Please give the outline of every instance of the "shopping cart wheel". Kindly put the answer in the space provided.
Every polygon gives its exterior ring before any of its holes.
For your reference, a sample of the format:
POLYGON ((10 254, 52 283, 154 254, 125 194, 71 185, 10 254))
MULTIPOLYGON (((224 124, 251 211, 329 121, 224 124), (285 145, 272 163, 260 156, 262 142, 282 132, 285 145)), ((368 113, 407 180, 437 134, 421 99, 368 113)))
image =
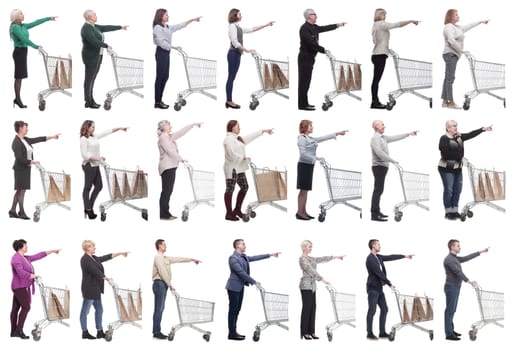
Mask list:
POLYGON ((180 111, 182 107, 181 103, 177 102, 174 104, 174 110, 176 111, 180 111))
POLYGON ((429 103, 429 107, 432 108, 433 104, 432 98, 430 98, 429 103))
POLYGON ((39 341, 41 338, 41 331, 36 328, 34 329, 33 329, 31 333, 34 341, 39 341))
POLYGON ((258 101, 256 102, 250 102, 249 107, 251 111, 252 109, 252 111, 256 109, 259 104, 258 101))
POLYGON ((242 222, 249 222, 250 220, 250 215, 246 214, 243 214, 242 220, 244 221, 242 222))
POLYGON ((389 111, 391 111, 396 103, 394 100, 392 102, 388 102, 386 105, 386 109, 389 111))
POLYGON ((403 212, 399 211, 396 213, 395 214, 394 220, 397 222, 400 222, 403 216, 403 212))
POLYGON ((388 339, 390 340, 388 341, 392 341, 391 342, 395 340, 395 330, 394 328, 390 331, 389 335, 388 339))
POLYGON ((469 336, 471 341, 475 341, 477 337, 477 331, 474 327, 473 329, 469 331, 469 336))
POLYGON ((106 111, 112 110, 111 109, 111 102, 109 100, 105 100, 104 104, 103 106, 106 111))
POLYGON ((460 216, 460 220, 463 222, 466 221, 467 215, 466 217, 466 213, 462 213, 460 216))
POLYGON ((39 222, 40 218, 40 213, 37 211, 35 211, 33 217, 33 221, 35 222, 39 222))
POLYGON ((470 105, 470 100, 468 99, 466 99, 463 105, 463 109, 467 111, 468 109, 469 111, 470 105))
POLYGON ((474 213, 470 210, 468 210, 466 214, 468 218, 472 218, 474 215, 474 213))
POLYGON ((143 209, 141 214, 142 218, 146 221, 148 221, 148 211, 147 209, 143 209))
POLYGON ((203 335, 203 339, 207 342, 211 341, 210 340, 210 334, 208 333, 203 335))
POLYGON ((329 331, 328 330, 327 335, 328 341, 331 342, 333 338, 333 333, 329 331))
POLYGON ((429 339, 432 341, 434 337, 434 335, 433 330, 429 330, 429 339))
POLYGON ((106 213, 104 212, 102 213, 101 214, 101 220, 103 223, 106 219, 106 213))
POLYGON ((183 100, 180 100, 180 104, 183 106, 186 106, 187 102, 185 99, 181 99, 183 100))
POLYGON ((322 213, 320 213, 318 217, 318 221, 320 222, 324 222, 325 221, 325 217, 326 215, 322 213))
POLYGON ((44 111, 46 107, 46 101, 43 99, 42 98, 39 102, 39 109, 40 111, 44 111))
POLYGON ((253 341, 258 342, 260 339, 260 331, 258 330, 256 330, 253 335, 253 341))
POLYGON ((174 337, 175 333, 173 329, 172 332, 171 330, 168 336, 168 341, 173 341, 174 339, 174 337))
POLYGON ((503 99, 503 105, 505 109, 506 107, 506 99, 503 99))
POLYGON ((326 102, 322 104, 322 110, 324 111, 328 111, 328 110, 330 107, 328 103, 326 102))
POLYGON ((188 212, 184 210, 182 213, 181 218, 183 222, 187 222, 188 220, 188 212))

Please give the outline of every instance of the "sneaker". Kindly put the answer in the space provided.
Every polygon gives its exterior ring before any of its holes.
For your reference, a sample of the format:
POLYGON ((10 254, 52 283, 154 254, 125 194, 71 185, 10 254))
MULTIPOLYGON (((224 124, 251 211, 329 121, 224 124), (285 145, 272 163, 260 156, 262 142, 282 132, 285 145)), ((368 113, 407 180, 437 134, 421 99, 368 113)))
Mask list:
POLYGON ((448 103, 446 102, 442 102, 442 103, 441 107, 444 108, 448 108, 448 103))
POLYGON ((458 110, 463 108, 461 107, 454 102, 452 102, 447 104, 447 108, 451 109, 455 109, 458 110))

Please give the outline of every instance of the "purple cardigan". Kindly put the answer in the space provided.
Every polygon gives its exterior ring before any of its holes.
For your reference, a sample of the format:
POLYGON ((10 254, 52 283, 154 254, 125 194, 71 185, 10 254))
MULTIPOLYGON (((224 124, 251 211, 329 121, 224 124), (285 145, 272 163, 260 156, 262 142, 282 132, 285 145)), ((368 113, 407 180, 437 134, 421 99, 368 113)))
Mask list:
POLYGON ((41 252, 34 255, 27 255, 23 256, 19 253, 15 253, 12 258, 11 262, 13 277, 11 285, 12 290, 20 288, 26 288, 31 286, 32 291, 33 295, 35 291, 34 286, 34 280, 29 277, 33 274, 34 270, 31 262, 36 261, 43 258, 47 256, 46 252, 41 252))

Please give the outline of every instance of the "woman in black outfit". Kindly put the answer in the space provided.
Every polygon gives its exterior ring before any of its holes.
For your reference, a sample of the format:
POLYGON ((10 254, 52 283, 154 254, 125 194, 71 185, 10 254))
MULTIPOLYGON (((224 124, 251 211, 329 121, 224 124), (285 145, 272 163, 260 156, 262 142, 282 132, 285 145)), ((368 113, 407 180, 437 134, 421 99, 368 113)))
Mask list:
POLYGON ((31 171, 31 165, 35 164, 39 164, 39 161, 33 161, 33 150, 32 145, 40 142, 44 142, 51 139, 58 139, 60 133, 52 136, 45 136, 33 138, 26 137, 28 130, 28 124, 23 121, 16 121, 14 124, 14 129, 17 134, 12 143, 12 148, 15 157, 15 161, 13 166, 15 183, 14 184, 15 193, 14 196, 12 206, 8 213, 10 218, 18 218, 28 220, 29 218, 26 214, 24 208, 24 198, 26 190, 30 189, 31 171), (16 207, 19 206, 19 211, 16 213, 16 207))

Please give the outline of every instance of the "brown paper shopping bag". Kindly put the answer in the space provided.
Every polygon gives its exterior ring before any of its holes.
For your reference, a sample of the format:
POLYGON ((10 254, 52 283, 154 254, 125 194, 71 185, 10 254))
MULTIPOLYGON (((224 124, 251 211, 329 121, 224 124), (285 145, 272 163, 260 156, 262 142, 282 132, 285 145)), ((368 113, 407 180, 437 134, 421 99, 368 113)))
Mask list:
POLYGON ((354 79, 352 65, 348 65, 348 71, 346 79, 347 79, 347 91, 351 91, 355 90, 354 85, 354 79))
POLYGON ((65 64, 63 60, 59 60, 59 66, 60 70, 59 79, 59 86, 61 89, 65 89, 70 88, 68 80, 68 76, 65 68, 65 64))
POLYGON ((284 176, 282 176, 282 173, 278 172, 276 172, 278 176, 278 191, 279 199, 282 200, 286 200, 287 198, 287 182, 284 176))
POLYGON ((273 75, 274 79, 274 88, 277 89, 282 89, 287 88, 289 87, 289 83, 288 79, 281 69, 279 65, 275 63, 272 66, 273 75), (277 82, 275 85, 275 80, 277 80, 277 82))
POLYGON ((141 289, 138 289, 137 294, 137 309, 139 316, 140 320, 142 317, 142 293, 141 289))
POLYGON ((47 316, 49 321, 54 321, 60 319, 60 316, 57 305, 54 298, 54 293, 51 293, 49 299, 48 297, 47 310, 47 316))
POLYGON ((55 293, 51 292, 48 301, 48 310, 47 308, 48 316, 48 320, 53 321, 60 319, 69 319, 69 289, 64 292, 63 304, 59 299, 55 293))
POLYGON ((123 178, 122 195, 122 196, 124 199, 128 199, 132 197, 130 185, 128 179, 128 175, 125 171, 123 178))
POLYGON ((117 295, 116 299, 117 299, 118 304, 120 313, 120 321, 123 322, 127 322, 131 321, 125 305, 123 301, 123 299, 121 295, 117 295))
POLYGON ((128 297, 129 319, 130 318, 131 321, 136 321, 140 319, 140 316, 136 307, 132 293, 133 292, 129 292, 128 297))
POLYGON ((59 65, 57 61, 56 64, 54 72, 50 86, 50 88, 55 89, 59 89, 59 65))
POLYGON ((348 91, 346 77, 344 66, 342 63, 340 66, 339 79, 337 89, 339 91, 348 91))
POLYGON ((47 200, 48 203, 53 203, 60 202, 64 200, 64 196, 57 185, 52 175, 49 175, 49 184, 47 200))
POLYGON ((485 200, 488 201, 493 201, 494 199, 494 193, 492 184, 491 179, 489 175, 489 172, 485 172, 485 200))
POLYGON ((72 88, 72 58, 70 54, 68 57, 69 66, 68 71, 68 80, 69 88, 72 88))
POLYGON ((485 190, 483 182, 482 173, 479 173, 478 177, 478 181, 476 189, 475 198, 476 196, 475 201, 480 202, 484 201, 485 199, 485 190))
POLYGON ((431 304, 430 299, 427 297, 425 297, 426 301, 426 320, 433 320, 433 308, 431 304))
POLYGON ((146 178, 144 173, 142 170, 138 170, 136 174, 133 188, 132 193, 132 198, 136 199, 139 198, 146 198, 148 195, 148 188, 146 178))
POLYGON ((265 63, 263 65, 263 70, 264 70, 263 74, 264 78, 264 90, 267 91, 272 90, 273 88, 273 83, 270 72, 269 65, 265 63))
POLYGON ((353 86, 354 90, 362 90, 362 78, 361 65, 356 63, 354 64, 353 65, 353 73, 354 77, 353 82, 354 82, 353 86))
POLYGON ((427 318, 424 311, 423 306, 419 297, 414 297, 413 301, 411 317, 411 321, 414 322, 418 322, 423 321, 427 318))
MULTIPOLYGON (((505 198, 504 184, 502 184, 500 177, 500 173, 495 171, 493 176, 494 186, 494 194, 495 200, 504 200, 505 198)), ((502 175, 505 176, 505 174, 502 175)))
POLYGON ((403 302, 402 320, 402 323, 410 323, 411 321, 411 319, 408 310, 406 299, 404 299, 403 302))
POLYGON ((267 171, 256 175, 256 184, 258 195, 259 202, 267 202, 285 199, 284 196, 287 197, 287 190, 285 182, 281 177, 279 172, 275 171, 267 171))
POLYGON ((64 201, 70 201, 71 199, 71 175, 67 174, 64 174, 64 194, 63 192, 64 197, 64 201))
POLYGON ((122 200, 123 198, 121 192, 120 186, 117 175, 115 172, 113 175, 113 190, 112 196, 113 200, 122 200))

